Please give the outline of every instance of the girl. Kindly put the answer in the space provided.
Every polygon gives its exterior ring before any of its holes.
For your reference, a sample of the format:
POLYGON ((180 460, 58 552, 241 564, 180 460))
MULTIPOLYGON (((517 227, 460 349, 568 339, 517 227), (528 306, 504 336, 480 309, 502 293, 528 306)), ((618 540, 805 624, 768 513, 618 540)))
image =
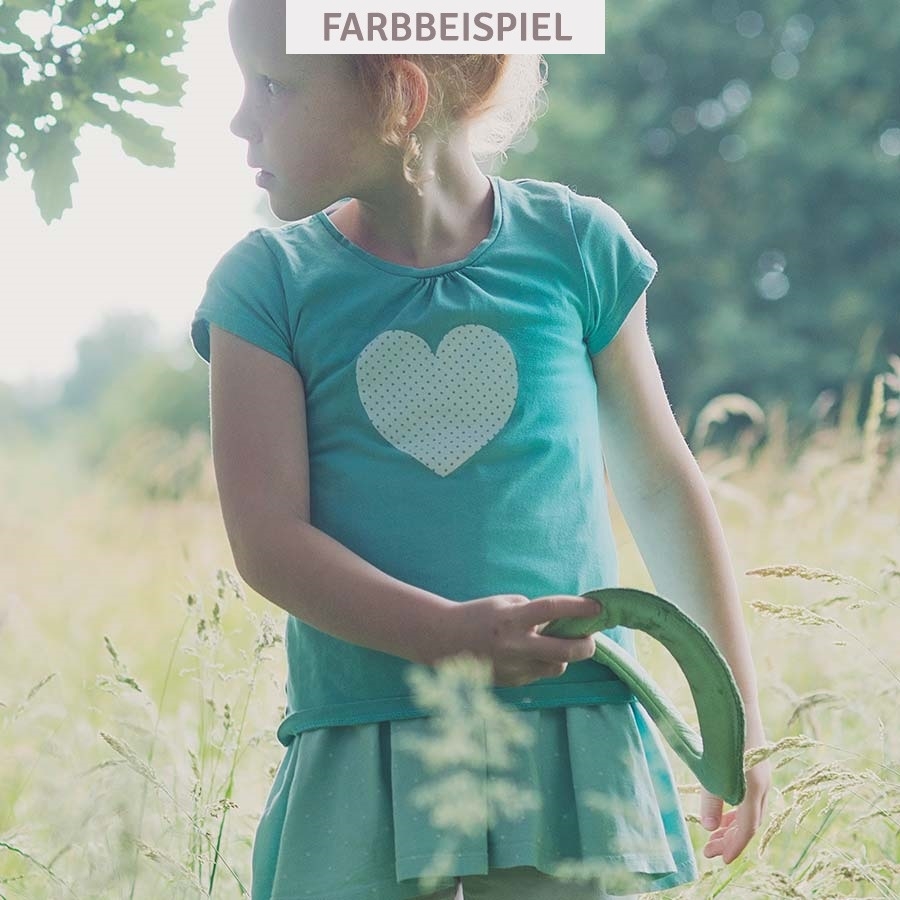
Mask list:
MULTIPOLYGON (((531 726, 536 741, 516 759, 514 774, 541 800, 537 808, 497 821, 459 840, 436 898, 599 898, 666 889, 698 877, 669 764, 643 709, 608 670, 590 660, 593 640, 543 636, 544 622, 597 612, 579 593, 619 583, 604 484, 604 464, 657 588, 705 627, 727 658, 746 702, 748 747, 764 743, 751 658, 724 539, 704 481, 670 411, 645 328, 646 292, 657 265, 611 206, 556 183, 483 175, 474 152, 503 150, 530 123, 542 81, 540 58, 493 56, 285 56, 284 0, 232 0, 229 37, 245 81, 245 95, 232 124, 283 227, 255 229, 225 254, 212 273, 191 328, 195 349, 210 363, 212 445, 222 512, 238 571, 254 589, 286 611, 287 711, 276 735, 287 749, 256 832, 253 859, 253 900, 400 900, 424 896, 421 881, 443 836, 410 800, 423 772, 399 744, 424 724, 406 678, 409 668, 466 652, 490 661, 497 695, 531 726), (593 865, 594 881, 564 882, 552 874, 567 860, 593 865)), ((749 772, 746 800, 723 816, 721 799, 702 793, 700 814, 712 834, 704 853, 732 862, 759 827, 770 776, 764 763, 749 772)), ((606 633, 633 654, 633 633, 617 627, 606 633)))

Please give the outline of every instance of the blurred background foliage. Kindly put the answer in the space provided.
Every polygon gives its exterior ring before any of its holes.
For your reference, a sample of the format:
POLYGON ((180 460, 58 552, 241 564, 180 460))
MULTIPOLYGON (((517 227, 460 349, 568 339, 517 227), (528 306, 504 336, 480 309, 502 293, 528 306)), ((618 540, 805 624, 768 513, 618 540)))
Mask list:
POLYGON ((656 0, 639 4, 607 3, 607 55, 598 57, 549 56, 549 107, 536 132, 537 143, 527 156, 510 155, 510 172, 566 182, 579 192, 598 195, 617 208, 660 265, 657 279, 648 291, 648 324, 673 405, 695 411, 716 393, 741 392, 765 407, 777 400, 786 401, 792 419, 806 416, 823 390, 839 398, 851 382, 869 382, 900 342, 900 3, 867 0, 656 0))
MULTIPOLYGON (((614 205, 659 263, 659 274, 647 293, 650 332, 673 408, 685 434, 711 438, 710 421, 716 422, 723 439, 749 423, 757 440, 767 415, 789 422, 791 444, 825 423, 856 431, 865 423, 878 378, 887 401, 878 415, 896 424, 900 325, 900 6, 890 0, 645 0, 640 4, 608 3, 606 56, 547 56, 549 109, 495 170, 509 178, 524 176, 560 181, 614 205)), ((179 495, 208 447, 208 370, 187 341, 190 318, 200 298, 185 296, 185 341, 177 348, 159 346, 153 321, 130 315, 113 316, 78 344, 78 364, 53 397, 31 397, 22 389, 0 384, 0 440, 72 437, 88 465, 133 468, 145 493, 179 495), (146 476, 150 464, 165 469, 165 477, 146 476)))

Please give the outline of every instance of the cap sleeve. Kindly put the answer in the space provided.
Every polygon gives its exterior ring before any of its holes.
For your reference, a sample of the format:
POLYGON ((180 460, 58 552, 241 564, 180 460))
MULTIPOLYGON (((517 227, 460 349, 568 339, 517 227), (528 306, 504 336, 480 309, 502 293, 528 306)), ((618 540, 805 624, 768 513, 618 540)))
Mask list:
POLYGON ((250 233, 224 254, 208 277, 204 295, 194 314, 190 335, 195 350, 206 362, 210 360, 209 323, 213 324, 250 342, 294 365, 283 281, 276 258, 258 229, 250 233))
POLYGON ((631 309, 652 281, 658 270, 657 262, 650 253, 636 238, 620 214, 612 207, 598 198, 580 196, 572 192, 570 197, 573 225, 584 270, 586 290, 582 310, 585 342, 591 355, 598 353, 614 338, 631 309))

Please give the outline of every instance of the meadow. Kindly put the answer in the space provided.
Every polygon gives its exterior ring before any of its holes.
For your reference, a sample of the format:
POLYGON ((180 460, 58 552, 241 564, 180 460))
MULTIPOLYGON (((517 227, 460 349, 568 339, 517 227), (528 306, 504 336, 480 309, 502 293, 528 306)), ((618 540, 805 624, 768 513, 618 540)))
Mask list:
MULTIPOLYGON (((283 709, 283 613, 245 586, 236 575, 219 512, 205 434, 192 445, 203 470, 191 489, 151 497, 136 486, 126 463, 88 472, 66 442, 8 441, 0 458, 0 745, 0 898, 109 900, 248 896, 251 837, 283 750, 273 734, 283 709)), ((707 834, 697 820, 697 783, 671 754, 701 871, 699 882, 653 896, 665 899, 900 897, 900 754, 896 713, 900 696, 900 474, 897 405, 880 381, 867 401, 868 414, 861 430, 845 415, 800 434, 776 407, 750 418, 750 424, 729 444, 690 436, 726 531, 754 651, 774 776, 767 820, 745 852, 729 867, 701 856, 707 834)), ((692 708, 685 681, 664 649, 638 634, 640 658, 687 714, 692 708)), ((623 585, 653 588, 617 507, 613 507, 623 585)), ((460 686, 459 671, 448 668, 423 675, 421 689, 440 702, 460 686)), ((708 406, 704 422, 717 423, 742 412, 741 401, 723 396, 708 406)), ((158 480, 174 477, 162 453, 158 480)), ((443 756, 453 765, 451 744, 443 756)))

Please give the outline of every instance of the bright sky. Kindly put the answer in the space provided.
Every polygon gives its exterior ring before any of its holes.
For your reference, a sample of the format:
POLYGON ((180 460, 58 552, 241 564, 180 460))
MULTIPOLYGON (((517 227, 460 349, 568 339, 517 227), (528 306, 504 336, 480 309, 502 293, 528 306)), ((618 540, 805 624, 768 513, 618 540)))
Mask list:
POLYGON ((11 159, 8 179, 0 182, 0 305, 3 326, 0 330, 0 381, 13 382, 60 377, 74 369, 76 340, 99 324, 105 313, 128 310, 147 313, 158 320, 161 338, 172 344, 187 333, 193 311, 199 302, 209 272, 224 252, 249 230, 278 220, 262 218, 258 208, 266 193, 254 183, 254 173, 246 164, 246 143, 230 134, 229 122, 241 98, 240 73, 230 54, 226 25, 227 3, 223 0, 196 22, 186 25, 186 52, 172 59, 189 78, 181 107, 167 108, 127 102, 128 110, 165 128, 165 136, 176 143, 176 165, 172 170, 145 166, 125 154, 113 133, 85 125, 77 142, 81 155, 74 158, 79 180, 73 186, 73 207, 48 227, 40 216, 30 186, 32 176, 11 159))

